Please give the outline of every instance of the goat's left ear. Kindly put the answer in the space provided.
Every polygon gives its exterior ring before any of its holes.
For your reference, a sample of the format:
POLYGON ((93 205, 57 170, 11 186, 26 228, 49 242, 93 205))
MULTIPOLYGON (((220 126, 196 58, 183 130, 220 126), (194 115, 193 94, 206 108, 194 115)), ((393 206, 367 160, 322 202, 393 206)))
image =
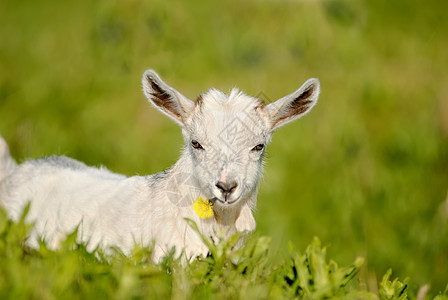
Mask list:
POLYGON ((142 80, 144 94, 153 105, 163 113, 172 119, 181 126, 185 126, 185 121, 194 109, 195 103, 164 82, 154 70, 148 70, 144 72, 142 80))
POLYGON ((315 78, 311 78, 306 81, 298 90, 264 107, 263 111, 267 114, 268 122, 270 123, 271 131, 273 131, 284 125, 301 117, 310 111, 317 102, 320 92, 320 85, 319 80, 315 78))

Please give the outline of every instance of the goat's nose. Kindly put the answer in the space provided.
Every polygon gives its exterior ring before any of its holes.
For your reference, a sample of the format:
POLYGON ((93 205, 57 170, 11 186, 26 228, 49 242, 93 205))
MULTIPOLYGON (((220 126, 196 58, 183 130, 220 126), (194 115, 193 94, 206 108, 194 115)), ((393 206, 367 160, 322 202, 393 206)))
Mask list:
POLYGON ((234 192, 237 187, 237 183, 233 181, 231 182, 226 182, 218 181, 218 182, 216 185, 216 186, 223 194, 227 199, 227 196, 234 192))

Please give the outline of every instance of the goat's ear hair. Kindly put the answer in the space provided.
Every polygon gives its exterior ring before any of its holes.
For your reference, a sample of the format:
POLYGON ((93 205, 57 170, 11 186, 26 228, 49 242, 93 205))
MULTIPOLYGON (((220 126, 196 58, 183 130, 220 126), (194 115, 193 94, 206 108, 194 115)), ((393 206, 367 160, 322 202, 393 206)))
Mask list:
POLYGON ((185 97, 179 92, 164 82, 154 70, 146 70, 143 75, 142 81, 143 85, 143 92, 148 99, 154 106, 181 126, 185 126, 185 121, 194 108, 194 102, 185 97))
POLYGON ((264 112, 267 114, 271 129, 273 131, 284 125, 301 117, 310 111, 317 102, 320 91, 320 85, 319 80, 315 78, 311 78, 306 81, 299 89, 292 93, 268 105, 264 108, 264 112))

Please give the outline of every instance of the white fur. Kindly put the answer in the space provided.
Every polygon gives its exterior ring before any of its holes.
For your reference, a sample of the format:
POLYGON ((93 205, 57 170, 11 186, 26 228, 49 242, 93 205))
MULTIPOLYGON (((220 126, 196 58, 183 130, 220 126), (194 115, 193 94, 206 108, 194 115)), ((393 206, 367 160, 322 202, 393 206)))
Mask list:
POLYGON ((149 70, 144 73, 143 80, 144 93, 153 105, 181 126, 185 144, 181 157, 169 170, 152 175, 127 177, 113 173, 104 168, 94 168, 64 156, 30 160, 18 166, 10 156, 6 142, 0 136, 0 203, 7 211, 12 220, 18 220, 28 202, 32 202, 26 221, 36 223, 27 242, 36 248, 40 237, 51 247, 57 247, 60 241, 79 226, 78 241, 87 243, 89 252, 98 247, 106 249, 117 246, 128 256, 135 244, 146 246, 154 242, 155 247, 153 260, 158 261, 174 246, 177 256, 184 250, 187 258, 193 258, 208 251, 201 239, 189 226, 183 218, 189 218, 196 222, 201 232, 216 241, 236 233, 255 230, 255 222, 252 211, 255 207, 259 179, 261 175, 264 149, 255 151, 255 145, 268 145, 274 130, 308 112, 317 101, 320 89, 318 80, 311 79, 295 92, 265 107, 260 100, 248 96, 233 88, 229 95, 213 89, 201 96, 196 104, 162 81, 154 71, 149 70), (193 211, 193 201, 200 196, 213 202, 214 217, 202 219, 193 211), (191 141, 197 141, 202 148, 194 148, 191 141))

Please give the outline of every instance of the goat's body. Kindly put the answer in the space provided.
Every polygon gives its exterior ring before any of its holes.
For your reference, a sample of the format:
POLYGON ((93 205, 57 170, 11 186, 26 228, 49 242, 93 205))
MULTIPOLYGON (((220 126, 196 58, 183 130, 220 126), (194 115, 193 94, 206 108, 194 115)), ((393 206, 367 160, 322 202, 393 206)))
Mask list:
POLYGON ((48 158, 28 161, 19 166, 6 178, 0 184, 0 196, 5 207, 13 220, 18 220, 28 202, 32 202, 27 217, 27 221, 35 223, 32 236, 30 238, 29 243, 34 246, 38 245, 38 238, 42 237, 50 246, 55 246, 64 235, 74 231, 79 224, 79 240, 88 239, 89 247, 94 248, 101 242, 107 245, 112 238, 119 248, 128 250, 127 246, 131 244, 135 229, 132 221, 136 216, 136 206, 145 191, 144 178, 138 177, 127 178, 123 176, 114 174, 106 170, 89 167, 81 163, 65 157, 50 157, 48 158), (105 235, 104 231, 111 232, 105 235))
MULTIPOLYGON (((0 182, 0 202, 15 222, 20 218, 26 205, 31 202, 26 221, 35 223, 27 244, 38 248, 39 239, 43 239, 51 248, 55 248, 64 237, 78 228, 78 241, 86 243, 89 251, 99 247, 106 250, 115 246, 128 256, 136 244, 147 246, 154 241, 154 260, 159 261, 173 246, 178 254, 183 249, 188 258, 207 253, 207 249, 198 235, 188 225, 184 218, 189 218, 195 221, 203 233, 215 239, 226 237, 236 232, 236 226, 218 225, 214 219, 200 219, 188 205, 179 206, 168 199, 163 186, 176 183, 169 181, 177 164, 171 170, 147 176, 139 176, 127 177, 119 174, 115 174, 104 168, 89 167, 78 161, 62 156, 27 161, 13 169, 9 175, 0 182)), ((189 191, 177 191, 182 194, 189 191)))
MULTIPOLYGON (((9 148, 6 142, 2 137, 0 134, 0 183, 3 178, 4 178, 8 176, 11 172, 13 172, 16 167, 17 166, 15 162, 11 157, 9 152, 9 148)), ((1 197, 0 199, 0 204, 1 202, 1 197)))
POLYGON ((181 126, 185 144, 181 157, 169 170, 152 175, 127 177, 123 175, 115 174, 104 168, 89 167, 78 161, 62 156, 57 156, 27 161, 18 166, 11 157, 6 142, 0 137, 0 205, 4 207, 12 220, 17 221, 22 215, 26 204, 31 204, 25 221, 35 223, 28 241, 29 246, 39 247, 39 239, 43 239, 51 248, 55 248, 65 236, 78 228, 77 241, 86 243, 88 250, 118 248, 128 256, 136 244, 147 246, 154 243, 153 260, 158 261, 174 247, 177 255, 183 251, 188 259, 207 253, 208 249, 199 234, 190 227, 185 218, 195 221, 201 233, 216 242, 237 232, 255 230, 255 221, 251 211, 255 208, 259 180, 261 176, 264 149, 271 139, 272 132, 283 125, 304 115, 316 103, 319 92, 319 81, 311 79, 295 92, 268 105, 235 89, 228 95, 213 89, 193 102, 162 81, 154 71, 146 71, 143 77, 144 93, 153 105, 181 126), (193 202, 200 197, 212 203, 213 216, 207 219, 200 218, 193 208, 193 202))

